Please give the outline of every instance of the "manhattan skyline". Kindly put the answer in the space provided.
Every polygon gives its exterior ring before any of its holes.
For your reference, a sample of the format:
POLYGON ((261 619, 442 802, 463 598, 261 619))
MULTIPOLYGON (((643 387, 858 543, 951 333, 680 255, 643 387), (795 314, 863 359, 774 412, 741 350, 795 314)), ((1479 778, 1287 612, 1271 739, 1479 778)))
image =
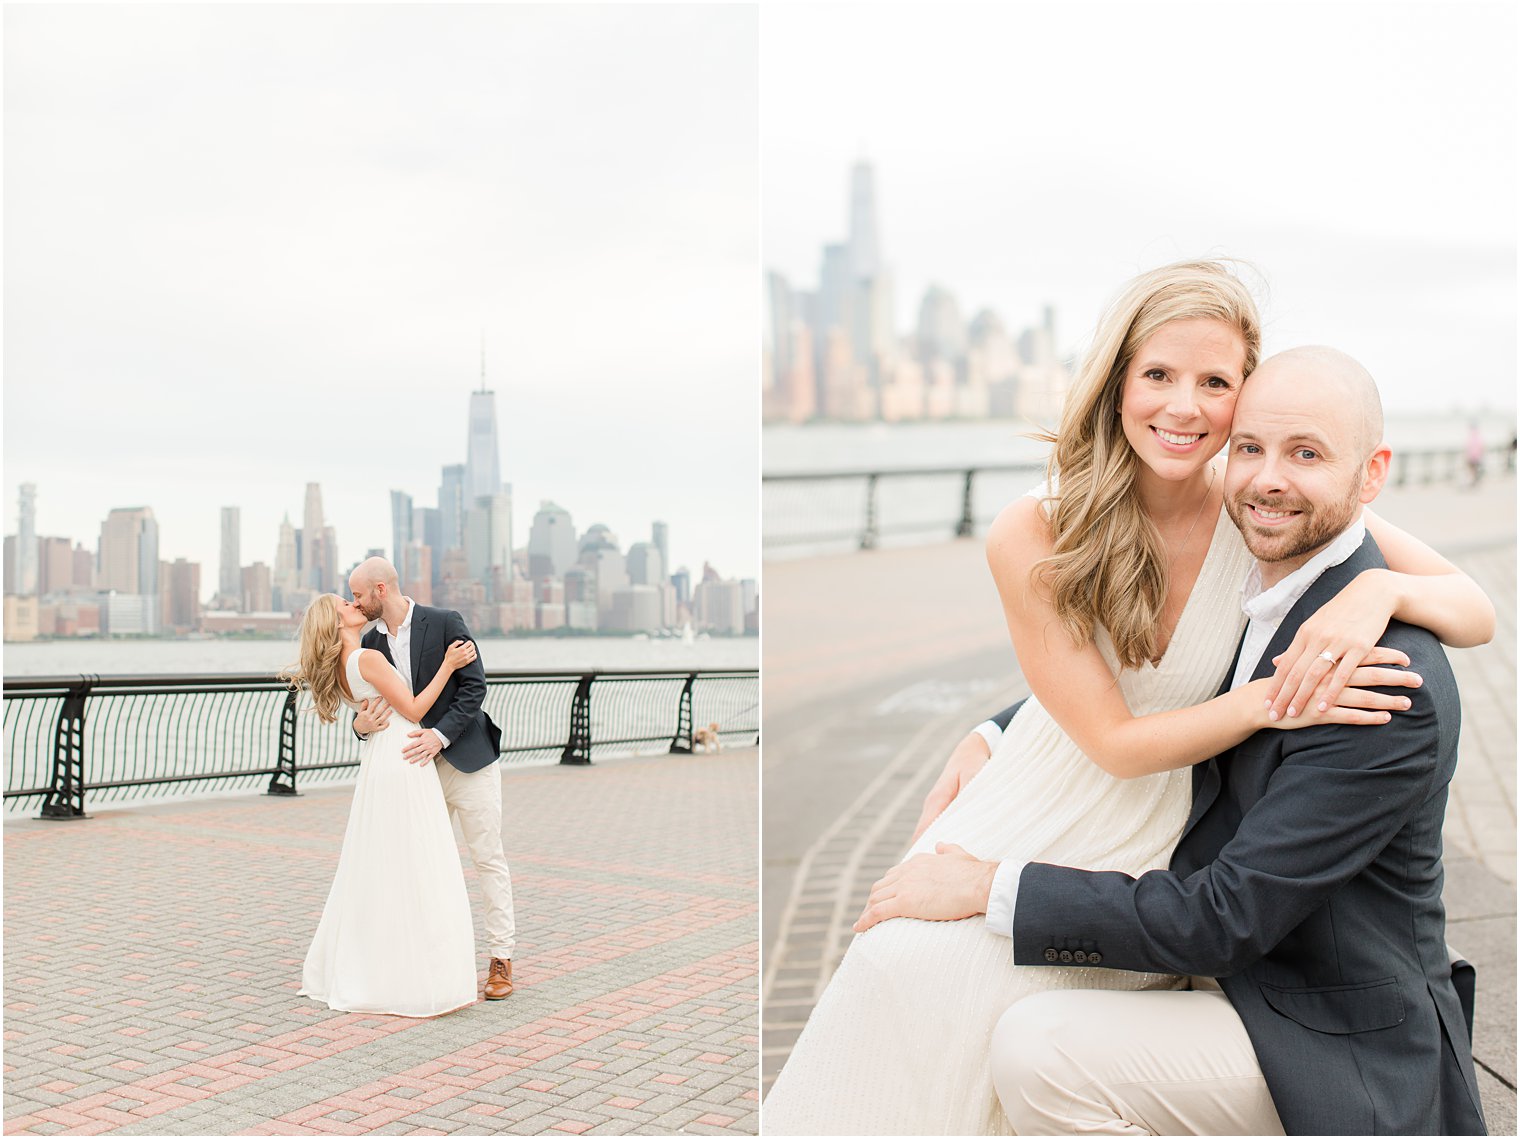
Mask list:
POLYGON ((110 506, 151 502, 166 538, 162 555, 200 562, 215 581, 221 506, 238 504, 245 551, 272 547, 283 515, 315 481, 350 550, 391 549, 390 489, 430 495, 441 463, 466 460, 469 395, 480 385, 482 333, 488 385, 497 392, 502 477, 523 505, 550 499, 619 533, 642 534, 653 516, 670 523, 673 563, 713 561, 738 578, 758 574, 756 397, 758 300, 752 283, 758 212, 753 12, 731 9, 597 10, 598 36, 586 35, 587 14, 538 8, 170 8, 6 9, 5 529, 9 532, 21 483, 37 484, 37 532, 89 540, 110 506))
POLYGON ((1124 282, 1139 272, 1182 257, 1232 257, 1249 261, 1248 280, 1259 281, 1266 352, 1306 343, 1332 344, 1361 360, 1377 379, 1389 412, 1516 407, 1516 87, 1514 6, 1478 3, 1449 6, 1322 4, 1311 8, 1247 1, 1240 4, 883 6, 869 12, 839 4, 765 7, 761 19, 763 262, 803 289, 818 285, 820 237, 838 241, 850 230, 839 171, 869 161, 880 184, 874 215, 895 277, 896 329, 911 327, 919 300, 934 283, 953 291, 967 313, 987 306, 1018 325, 1051 303, 1060 315, 1060 356, 1079 350, 1124 282))

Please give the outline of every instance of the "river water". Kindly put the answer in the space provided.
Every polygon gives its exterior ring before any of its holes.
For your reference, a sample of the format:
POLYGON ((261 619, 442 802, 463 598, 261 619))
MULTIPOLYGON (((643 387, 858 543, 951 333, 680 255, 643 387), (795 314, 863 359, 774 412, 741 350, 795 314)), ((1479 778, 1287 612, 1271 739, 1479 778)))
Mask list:
MULTIPOLYGON (((295 660, 294 640, 66 640, 4 644, 4 676, 43 676, 89 673, 105 675, 141 673, 145 674, 274 673, 295 660)), ((698 638, 686 644, 677 638, 578 637, 574 638, 480 638, 477 643, 482 662, 487 670, 577 670, 662 669, 685 670, 746 669, 759 667, 758 637, 698 638)))
MULTIPOLYGON (((973 516, 979 533, 1001 508, 1041 481, 1048 446, 1031 437, 1033 426, 1011 421, 769 425, 762 432, 763 459, 765 475, 868 471, 893 471, 1028 464, 1026 471, 977 474, 972 487, 973 516)), ((866 526, 868 489, 864 478, 801 482, 766 481, 762 497, 762 533, 765 556, 794 558, 842 552, 860 547, 866 526)), ((880 478, 873 498, 879 546, 951 539, 963 509, 964 476, 952 474, 880 478)), ((1395 452, 1462 451, 1474 420, 1489 447, 1507 446, 1516 428, 1513 412, 1472 416, 1450 413, 1389 416, 1385 434, 1395 452)))

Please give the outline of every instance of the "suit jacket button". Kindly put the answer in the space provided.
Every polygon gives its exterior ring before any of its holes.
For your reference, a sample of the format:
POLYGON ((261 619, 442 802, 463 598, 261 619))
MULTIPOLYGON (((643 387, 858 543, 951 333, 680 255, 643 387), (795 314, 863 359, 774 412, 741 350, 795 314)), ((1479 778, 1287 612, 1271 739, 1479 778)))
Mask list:
POLYGON ((1044 952, 1044 959, 1048 962, 1056 962, 1059 958, 1059 954, 1057 950, 1053 948, 1047 948, 1044 952))
POLYGON ((1088 954, 1084 951, 1079 949, 1073 953, 1074 960, 1078 963, 1085 963, 1088 959, 1088 954))
POLYGON ((1061 950, 1059 956, 1060 960, 1064 963, 1071 963, 1074 958, 1072 951, 1068 950, 1061 950))
POLYGON ((1101 963, 1102 957, 1100 953, 1096 951, 1088 952, 1087 959, 1089 964, 1096 965, 1101 963))

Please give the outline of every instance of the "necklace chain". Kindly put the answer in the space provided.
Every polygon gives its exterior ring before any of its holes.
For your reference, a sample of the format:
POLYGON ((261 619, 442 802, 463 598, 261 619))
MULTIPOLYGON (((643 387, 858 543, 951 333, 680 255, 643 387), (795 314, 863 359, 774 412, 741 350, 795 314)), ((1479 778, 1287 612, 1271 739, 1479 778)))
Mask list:
POLYGON ((1214 473, 1214 468, 1210 465, 1208 482, 1206 486, 1206 490, 1197 513, 1186 535, 1168 561, 1167 567, 1169 571, 1181 553, 1186 547, 1201 518, 1202 513, 1210 498, 1214 473))

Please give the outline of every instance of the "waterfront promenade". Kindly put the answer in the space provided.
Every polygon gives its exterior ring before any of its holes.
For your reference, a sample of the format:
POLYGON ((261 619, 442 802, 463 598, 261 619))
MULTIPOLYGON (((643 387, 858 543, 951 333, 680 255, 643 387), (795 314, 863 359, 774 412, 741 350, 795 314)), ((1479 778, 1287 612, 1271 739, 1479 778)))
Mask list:
MULTIPOLYGON (((926 793, 953 745, 976 722, 1028 692, 1014 660, 978 539, 810 559, 767 561, 763 675, 765 824, 763 834, 763 1082, 767 1091, 850 938, 870 885, 903 855, 926 793)), ((1479 984, 1474 1052, 1491 1134, 1514 1134, 1516 1125, 1515 780, 1516 740, 1515 479, 1508 475, 1488 478, 1476 491, 1444 486, 1384 492, 1374 509, 1424 538, 1473 575, 1496 601, 1499 632, 1491 645, 1450 653, 1464 703, 1460 757, 1446 818, 1448 941, 1477 965, 1479 984)))
MULTIPOLYGON (((303 957, 334 873, 352 786, 311 789, 295 800, 249 795, 113 810, 91 808, 95 818, 72 822, 8 821, 5 825, 5 1132, 20 1134, 667 1134, 754 1134, 757 1130, 757 752, 752 747, 710 755, 679 755, 511 770, 503 774, 504 829, 520 928, 513 996, 429 1020, 338 1013, 297 994, 303 957)), ((477 923, 477 945, 484 945, 474 870, 461 847, 477 923)))

